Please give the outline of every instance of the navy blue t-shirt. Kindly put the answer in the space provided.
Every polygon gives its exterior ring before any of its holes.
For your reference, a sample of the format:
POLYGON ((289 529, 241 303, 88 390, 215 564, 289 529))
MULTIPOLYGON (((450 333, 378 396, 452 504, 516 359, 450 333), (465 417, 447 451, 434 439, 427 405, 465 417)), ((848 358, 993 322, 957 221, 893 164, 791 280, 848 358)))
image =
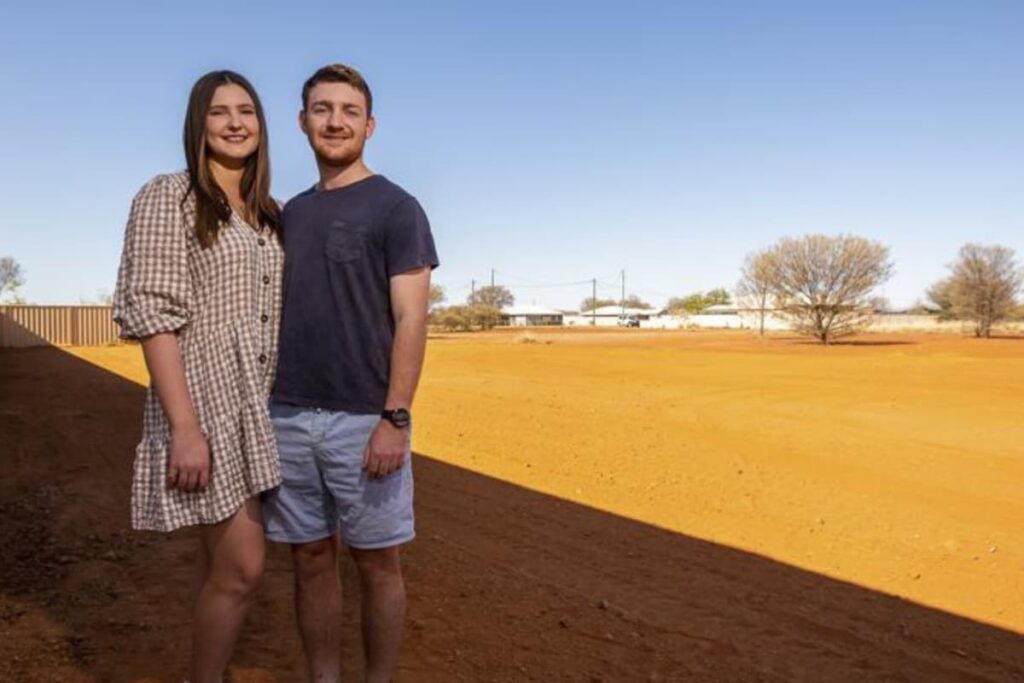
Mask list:
POLYGON ((283 281, 283 299, 277 371, 272 399, 287 404, 375 415, 385 408, 395 327, 390 302, 389 278, 423 266, 435 267, 439 264, 428 220, 416 199, 382 176, 376 175, 337 189, 321 191, 311 189, 296 196, 284 206, 282 217, 285 258, 283 281))

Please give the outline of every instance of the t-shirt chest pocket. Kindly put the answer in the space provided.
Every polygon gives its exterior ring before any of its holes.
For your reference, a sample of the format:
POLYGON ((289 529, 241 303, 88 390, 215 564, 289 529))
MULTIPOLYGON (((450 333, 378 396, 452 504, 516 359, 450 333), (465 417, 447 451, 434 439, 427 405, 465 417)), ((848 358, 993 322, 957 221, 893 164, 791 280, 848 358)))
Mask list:
POLYGON ((333 221, 329 226, 324 248, 326 257, 333 262, 350 264, 360 261, 366 252, 370 226, 346 221, 333 221))

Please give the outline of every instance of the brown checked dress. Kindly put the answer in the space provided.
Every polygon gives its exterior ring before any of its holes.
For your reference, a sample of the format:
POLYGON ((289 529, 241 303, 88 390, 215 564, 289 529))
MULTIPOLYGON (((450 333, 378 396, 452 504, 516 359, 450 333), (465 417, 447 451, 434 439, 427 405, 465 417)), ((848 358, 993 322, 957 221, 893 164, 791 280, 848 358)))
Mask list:
POLYGON ((236 214, 221 228, 214 246, 203 249, 194 233, 195 202, 191 195, 184 201, 189 186, 186 172, 155 177, 139 191, 133 202, 127 226, 114 299, 114 317, 125 339, 138 339, 162 332, 176 332, 181 349, 188 391, 211 450, 211 478, 204 492, 169 491, 166 478, 169 447, 169 424, 152 385, 145 398, 142 440, 136 448, 132 489, 132 527, 166 532, 184 526, 220 522, 235 513, 246 499, 280 484, 278 457, 267 407, 276 361, 283 251, 278 240, 269 229, 254 230, 236 214))

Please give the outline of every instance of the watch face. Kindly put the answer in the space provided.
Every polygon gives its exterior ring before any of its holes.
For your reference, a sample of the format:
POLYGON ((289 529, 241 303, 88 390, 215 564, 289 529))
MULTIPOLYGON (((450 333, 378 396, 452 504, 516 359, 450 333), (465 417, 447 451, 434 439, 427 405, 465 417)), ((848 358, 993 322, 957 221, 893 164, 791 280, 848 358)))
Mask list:
POLYGON ((405 428, 411 423, 411 416, 408 410, 399 408, 393 411, 391 421, 395 426, 405 428))

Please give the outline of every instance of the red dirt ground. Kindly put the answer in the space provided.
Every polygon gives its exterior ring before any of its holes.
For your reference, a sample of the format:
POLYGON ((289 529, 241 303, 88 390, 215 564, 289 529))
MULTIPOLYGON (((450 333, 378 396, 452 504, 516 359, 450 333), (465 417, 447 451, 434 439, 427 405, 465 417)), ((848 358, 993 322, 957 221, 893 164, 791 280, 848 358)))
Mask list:
MULTIPOLYGON (((607 487, 594 496, 610 501, 598 506, 560 494, 562 471, 551 467, 551 482, 527 487, 500 473, 503 460, 470 469, 468 450, 416 457, 418 538, 404 554, 410 598, 408 638, 396 682, 624 681, 721 682, 1024 681, 1024 641, 1011 626, 996 627, 999 591, 1008 590, 1006 605, 1019 605, 1019 583, 1009 585, 1007 571, 962 584, 962 592, 977 597, 976 613, 990 615, 983 623, 951 595, 945 610, 904 599, 865 585, 884 582, 884 572, 859 578, 855 568, 836 569, 858 580, 842 580, 785 560, 785 545, 758 551, 757 539, 722 538, 739 512, 708 510, 706 526, 684 532, 637 505, 635 514, 618 513, 607 487)), ((183 678, 195 543, 189 534, 138 534, 127 529, 129 458, 138 437, 142 387, 58 349, 0 350, 0 548, 0 682, 177 682, 183 678)), ((434 342, 422 401, 437 404, 420 412, 437 420, 466 420, 466 439, 483 439, 483 428, 466 413, 446 415, 457 395, 492 417, 506 398, 527 391, 514 378, 515 368, 567 363, 558 345, 576 340, 553 336, 551 346, 514 345, 501 336, 470 341, 466 354, 434 342), (429 377, 444 368, 462 367, 478 381, 488 380, 489 345, 507 348, 513 363, 493 370, 494 404, 474 385, 468 390, 429 377)), ((270 547, 267 574, 233 662, 234 683, 303 681, 300 650, 291 615, 291 576, 285 549, 270 547)), ((703 367, 705 350, 740 363, 751 346, 696 337, 693 355, 660 337, 640 354, 677 354, 682 367, 703 367)), ((347 680, 359 679, 357 592, 352 566, 342 568, 346 590, 347 680)), ((949 366, 980 370, 952 346, 870 349, 883 378, 896 353, 935 355, 949 366)), ((598 344, 620 359, 630 345, 618 337, 606 345, 589 337, 579 345, 598 344)), ((780 526, 787 520, 750 509, 746 518, 780 526)), ((805 351, 788 348, 758 352, 785 358, 805 351)), ((443 435, 435 433, 417 442, 437 449, 443 435)), ((518 443, 503 426, 492 442, 518 443)), ((782 413, 769 415, 760 428, 774 428, 782 413)), ((931 513, 921 506, 906 513, 926 520, 931 513)), ((716 384, 701 395, 727 398, 716 384)), ((768 471, 749 464, 763 486, 768 471)), ((1012 350, 1005 361, 1019 367, 1019 351, 1012 350)), ((890 392, 913 392, 895 380, 890 392)), ((971 481, 963 481, 964 490, 982 496, 971 481)), ((774 502, 799 504, 797 493, 774 502)), ((927 599, 943 604, 942 592, 927 599)))

